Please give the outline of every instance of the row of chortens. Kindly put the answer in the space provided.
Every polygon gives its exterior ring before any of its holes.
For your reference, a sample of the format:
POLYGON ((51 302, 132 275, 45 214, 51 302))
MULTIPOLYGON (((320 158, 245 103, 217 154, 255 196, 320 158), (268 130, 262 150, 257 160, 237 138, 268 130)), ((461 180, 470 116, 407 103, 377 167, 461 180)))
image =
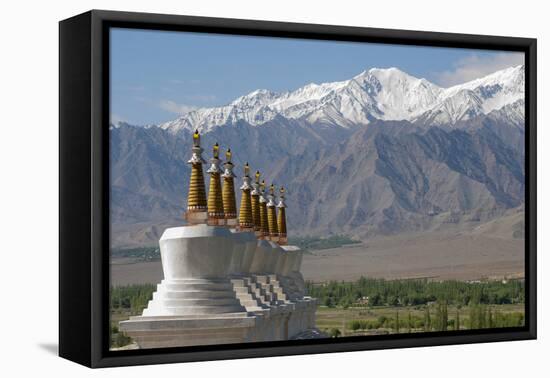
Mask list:
POLYGON ((120 330, 130 336, 140 348, 151 348, 285 340, 303 337, 309 333, 315 334, 315 313, 317 301, 305 295, 304 281, 301 273, 302 251, 297 247, 287 245, 285 189, 281 186, 277 203, 276 187, 272 183, 266 196, 266 182, 260 180, 260 172, 256 172, 252 183, 249 164, 245 164, 242 182, 240 207, 237 215, 232 154, 228 149, 222 171, 218 143, 214 145, 208 173, 211 178, 207 197, 203 171, 204 160, 198 130, 193 135, 192 155, 188 162, 191 166, 185 226, 166 229, 159 241, 164 278, 141 315, 120 322, 120 330))

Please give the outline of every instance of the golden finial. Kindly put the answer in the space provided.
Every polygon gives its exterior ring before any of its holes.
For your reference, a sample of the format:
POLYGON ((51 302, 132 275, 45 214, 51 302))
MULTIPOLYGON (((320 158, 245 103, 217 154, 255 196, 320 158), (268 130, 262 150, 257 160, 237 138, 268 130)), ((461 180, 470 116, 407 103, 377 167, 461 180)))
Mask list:
POLYGON ((213 159, 211 159, 212 164, 207 173, 211 174, 207 205, 208 209, 208 224, 215 225, 220 225, 224 224, 222 220, 224 219, 224 211, 220 178, 219 157, 219 145, 217 142, 213 147, 213 159))
POLYGON ((253 189, 251 193, 252 217, 254 225, 254 230, 258 232, 260 231, 261 225, 260 206, 259 202, 260 190, 259 186, 260 172, 257 170, 255 174, 255 181, 252 185, 253 189))
POLYGON ((243 184, 240 188, 242 191, 241 202, 241 206, 239 212, 239 227, 244 230, 253 230, 254 226, 252 215, 251 193, 250 178, 249 174, 250 168, 248 162, 244 165, 244 171, 243 184))
POLYGON ((278 238, 279 236, 278 243, 281 245, 286 245, 288 240, 287 239, 286 215, 285 193, 285 190, 283 186, 281 186, 280 191, 279 203, 277 206, 278 210, 279 208, 277 220, 278 238))
POLYGON ((271 183, 269 190, 268 202, 266 203, 267 209, 267 214, 268 224, 269 236, 271 240, 276 241, 278 240, 278 233, 277 214, 275 200, 275 185, 271 183))
POLYGON ((213 157, 216 159, 220 158, 219 157, 219 145, 220 144, 216 143, 213 148, 213 157))
POLYGON ((262 180, 259 186, 260 192, 259 199, 260 219, 260 223, 259 236, 263 238, 267 237, 269 234, 268 217, 266 205, 267 205, 266 198, 264 197, 265 187, 265 180, 262 180))
POLYGON ((233 164, 231 161, 232 155, 231 150, 232 149, 228 148, 225 154, 226 158, 226 162, 224 164, 225 170, 222 175, 223 179, 223 183, 222 196, 223 201, 224 215, 226 219, 226 224, 230 226, 236 226, 237 222, 237 213, 235 193, 234 186, 234 181, 233 164))
POLYGON ((198 130, 197 128, 194 134, 193 133, 193 138, 194 146, 199 147, 200 145, 200 135, 198 130))
POLYGON ((191 166, 191 172, 187 202, 187 209, 186 218, 189 223, 193 224, 202 223, 206 220, 207 204, 206 192, 205 187, 202 166, 205 162, 201 155, 202 149, 200 146, 200 135, 197 129, 193 135, 193 145, 191 158, 188 162, 191 166))

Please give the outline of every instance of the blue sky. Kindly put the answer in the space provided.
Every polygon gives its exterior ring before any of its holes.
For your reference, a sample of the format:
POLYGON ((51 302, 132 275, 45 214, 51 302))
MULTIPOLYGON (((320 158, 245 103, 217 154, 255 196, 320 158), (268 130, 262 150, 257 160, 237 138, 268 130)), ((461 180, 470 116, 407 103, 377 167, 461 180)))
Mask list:
POLYGON ((423 77, 444 87, 474 79, 503 68, 523 63, 523 54, 480 50, 458 49, 290 39, 139 30, 115 28, 111 30, 111 122, 123 121, 139 125, 156 124, 177 118, 179 114, 193 108, 223 105, 242 95, 261 88, 276 91, 292 90, 312 82, 316 83, 346 80, 371 67, 396 67, 416 77, 423 77))

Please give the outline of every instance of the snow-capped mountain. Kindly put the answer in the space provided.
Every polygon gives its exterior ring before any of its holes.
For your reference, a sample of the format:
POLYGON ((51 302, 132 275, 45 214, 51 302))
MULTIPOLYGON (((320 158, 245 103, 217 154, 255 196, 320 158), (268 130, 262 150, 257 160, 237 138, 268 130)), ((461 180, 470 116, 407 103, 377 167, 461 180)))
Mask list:
POLYGON ((451 124, 470 119, 481 114, 488 114, 494 111, 523 100, 525 87, 524 72, 524 65, 501 70, 482 78, 451 87, 443 91, 437 100, 427 111, 415 120, 430 124, 451 124))
MULTIPOLYGON (((293 120, 300 120, 312 124, 327 124, 348 128, 352 126, 369 124, 374 120, 396 121, 403 120, 433 125, 452 124, 494 111, 524 100, 524 65, 501 70, 482 78, 448 88, 442 88, 426 80, 414 77, 396 68, 372 68, 346 81, 317 84, 312 83, 293 91, 278 93, 262 89, 254 91, 238 98, 226 106, 196 109, 159 127, 174 133, 184 130, 190 131, 197 129, 204 133, 216 127, 243 121, 254 126, 261 125, 280 117, 293 120)), ((517 117, 519 113, 515 111, 513 116, 517 117)))
POLYGON ((524 76, 524 65, 513 67, 498 71, 483 78, 478 79, 459 85, 450 88, 446 91, 445 95, 450 97, 461 91, 471 91, 482 100, 483 112, 485 115, 491 111, 499 109, 508 104, 511 104, 524 98, 525 79, 524 76))
POLYGON ((525 100, 521 99, 509 104, 507 104, 501 108, 490 112, 488 116, 495 120, 500 121, 506 121, 512 124, 517 125, 523 125, 525 118, 525 100))
POLYGON ((157 242, 164 227, 181 225, 181 213, 186 205, 186 198, 182 191, 189 179, 189 147, 192 143, 191 131, 198 127, 204 135, 202 140, 206 158, 215 142, 220 142, 223 149, 231 148, 238 173, 247 160, 256 169, 260 170, 267 181, 285 185, 288 190, 288 222, 295 235, 349 234, 359 237, 431 230, 497 218, 511 209, 523 206, 525 195, 525 135, 524 66, 518 66, 496 72, 483 78, 448 88, 442 88, 424 79, 416 78, 395 68, 367 70, 347 81, 308 85, 286 93, 257 90, 236 99, 226 106, 194 110, 173 121, 160 126, 134 126, 119 122, 110 126, 111 198, 112 241, 119 246, 136 246, 157 242))

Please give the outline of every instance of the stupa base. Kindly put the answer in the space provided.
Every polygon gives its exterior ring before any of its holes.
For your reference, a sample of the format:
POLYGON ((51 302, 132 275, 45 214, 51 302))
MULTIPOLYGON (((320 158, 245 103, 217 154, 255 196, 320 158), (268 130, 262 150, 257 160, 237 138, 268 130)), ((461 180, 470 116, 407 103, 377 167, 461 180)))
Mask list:
POLYGON ((119 329, 132 338, 139 348, 155 348, 238 343, 287 340, 308 330, 315 328, 315 314, 318 300, 308 297, 303 297, 289 300, 278 280, 283 281, 288 278, 271 274, 231 279, 230 283, 205 280, 164 281, 158 285, 158 289, 142 316, 135 316, 119 323, 119 329), (233 309, 239 312, 224 312, 233 309), (215 311, 223 311, 215 315, 215 311))
POLYGON ((198 315, 194 316, 136 316, 120 323, 120 330, 132 338, 139 348, 157 348, 223 344, 287 340, 307 331, 315 328, 315 314, 317 302, 313 299, 306 297, 300 300, 282 305, 272 305, 267 308, 260 308, 254 311, 246 313, 230 313, 213 316, 198 315))
POLYGON ((238 313, 234 314, 221 314, 217 316, 149 316, 136 316, 120 323, 120 329, 132 338, 140 348, 154 348, 175 347, 199 345, 212 345, 255 341, 256 317, 245 313, 238 313))
POLYGON ((141 315, 119 323, 119 329, 132 338, 139 348, 157 348, 287 340, 315 328, 316 300, 305 296, 303 279, 299 271, 302 253, 295 247, 281 248, 278 244, 265 240, 258 241, 252 232, 240 232, 222 227, 200 224, 166 229, 159 242, 165 279, 157 285, 157 289, 141 315))

